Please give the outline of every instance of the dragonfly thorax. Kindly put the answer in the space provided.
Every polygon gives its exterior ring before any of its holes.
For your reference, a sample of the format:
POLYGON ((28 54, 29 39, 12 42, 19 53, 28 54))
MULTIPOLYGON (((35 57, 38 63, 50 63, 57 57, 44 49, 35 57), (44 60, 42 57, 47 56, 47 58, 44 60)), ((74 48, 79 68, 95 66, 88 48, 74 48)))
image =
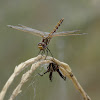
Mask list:
POLYGON ((41 43, 38 43, 38 47, 41 51, 42 50, 46 49, 47 45, 43 42, 39 42, 41 43))

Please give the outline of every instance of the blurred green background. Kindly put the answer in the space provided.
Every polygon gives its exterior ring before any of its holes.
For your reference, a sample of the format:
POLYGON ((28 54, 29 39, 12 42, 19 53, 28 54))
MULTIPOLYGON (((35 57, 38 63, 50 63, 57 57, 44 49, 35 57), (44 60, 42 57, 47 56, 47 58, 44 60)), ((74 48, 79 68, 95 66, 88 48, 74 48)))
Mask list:
MULTIPOLYGON (((8 29, 7 25, 13 25, 22 24, 26 26, 28 26, 38 30, 50 32, 61 18, 64 18, 64 21, 58 31, 62 31, 75 30, 79 29, 83 32, 88 33, 88 35, 80 36, 60 37, 56 37, 52 39, 49 45, 49 48, 53 54, 54 57, 64 62, 69 64, 72 69, 73 72, 84 89, 91 98, 91 99, 96 100, 100 100, 100 43, 100 7, 100 0, 0 0, 0 91, 10 76, 13 72, 15 66, 26 60, 31 58, 37 56, 39 50, 37 46, 38 42, 40 42, 40 37, 33 36, 32 34, 29 34, 9 28, 8 29)), ((50 82, 48 77, 49 73, 41 77, 36 74, 40 71, 40 73, 45 71, 45 69, 39 68, 38 68, 27 83, 23 86, 22 91, 23 89, 22 93, 17 96, 16 100, 81 100, 83 99, 80 94, 75 88, 72 82, 68 79, 65 81, 59 77, 58 73, 54 73, 53 78, 53 82, 50 82)), ((26 70, 24 72, 15 79, 13 84, 10 87, 7 92, 6 96, 4 100, 8 100, 14 88, 16 87, 20 80, 21 76, 26 70)))

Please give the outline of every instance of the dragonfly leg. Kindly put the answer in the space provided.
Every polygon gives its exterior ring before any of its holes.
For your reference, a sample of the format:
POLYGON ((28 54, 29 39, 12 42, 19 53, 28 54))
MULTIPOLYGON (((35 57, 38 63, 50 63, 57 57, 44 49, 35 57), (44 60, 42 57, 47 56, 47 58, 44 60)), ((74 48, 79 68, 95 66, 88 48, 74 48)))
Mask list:
POLYGON ((41 53, 42 57, 45 52, 45 50, 40 50, 42 51, 41 53))
POLYGON ((38 54, 38 56, 41 52, 41 49, 38 54))
POLYGON ((48 50, 46 48, 46 55, 45 59, 46 61, 46 57, 48 56, 48 50))
POLYGON ((48 56, 48 50, 46 49, 47 54, 45 55, 48 56))
POLYGON ((53 57, 53 56, 49 48, 47 46, 47 49, 50 53, 52 57, 53 57))

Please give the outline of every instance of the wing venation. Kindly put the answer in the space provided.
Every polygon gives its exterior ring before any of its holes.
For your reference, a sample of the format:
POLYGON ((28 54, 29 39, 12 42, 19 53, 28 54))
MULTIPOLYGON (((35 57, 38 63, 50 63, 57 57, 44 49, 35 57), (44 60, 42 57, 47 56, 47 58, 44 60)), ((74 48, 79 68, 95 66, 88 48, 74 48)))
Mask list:
POLYGON ((28 27, 20 24, 17 24, 20 26, 7 25, 8 27, 18 30, 30 33, 37 36, 44 37, 46 35, 44 34, 49 32, 43 32, 35 29, 33 29, 28 27))
POLYGON ((80 30, 75 30, 73 31, 68 31, 58 32, 53 34, 53 37, 60 36, 66 36, 79 35, 84 35, 88 33, 80 33, 80 30))

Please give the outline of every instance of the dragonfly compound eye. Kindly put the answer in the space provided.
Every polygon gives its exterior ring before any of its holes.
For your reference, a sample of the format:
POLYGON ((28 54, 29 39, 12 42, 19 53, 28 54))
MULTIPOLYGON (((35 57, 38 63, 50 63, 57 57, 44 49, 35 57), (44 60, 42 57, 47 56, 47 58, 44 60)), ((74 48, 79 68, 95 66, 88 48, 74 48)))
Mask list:
POLYGON ((42 42, 38 44, 38 48, 41 50, 44 50, 46 48, 46 44, 42 42))

